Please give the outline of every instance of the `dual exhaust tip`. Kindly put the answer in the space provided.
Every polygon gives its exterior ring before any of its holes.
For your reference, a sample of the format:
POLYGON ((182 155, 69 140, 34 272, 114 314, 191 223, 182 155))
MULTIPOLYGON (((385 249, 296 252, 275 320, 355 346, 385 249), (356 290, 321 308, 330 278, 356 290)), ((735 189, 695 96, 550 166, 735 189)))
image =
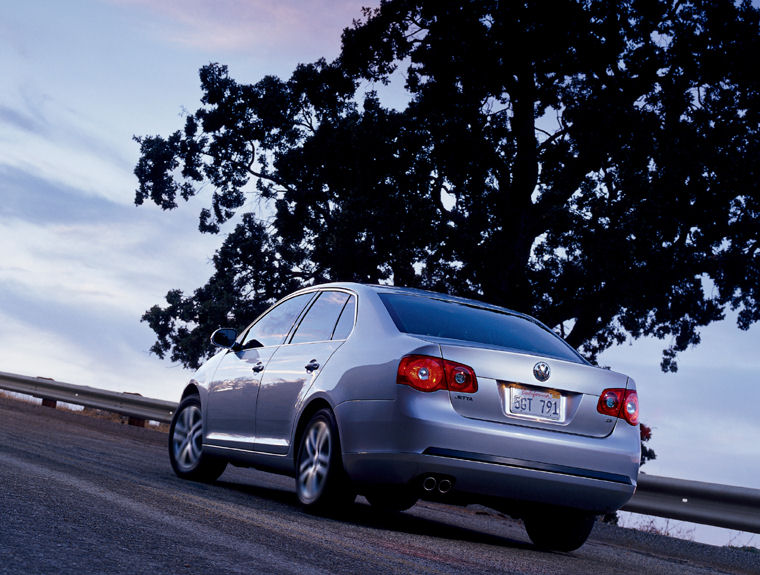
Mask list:
POLYGON ((423 490, 427 493, 431 493, 436 492, 442 495, 445 495, 449 493, 453 487, 453 481, 447 478, 443 478, 439 479, 432 475, 428 475, 423 479, 422 484, 423 490))

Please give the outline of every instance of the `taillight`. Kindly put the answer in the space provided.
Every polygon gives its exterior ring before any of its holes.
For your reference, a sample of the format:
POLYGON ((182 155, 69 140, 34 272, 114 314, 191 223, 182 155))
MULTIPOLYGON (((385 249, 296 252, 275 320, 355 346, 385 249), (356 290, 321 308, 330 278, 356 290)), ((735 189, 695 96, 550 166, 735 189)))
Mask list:
POLYGON ((597 410, 602 414, 624 419, 633 426, 638 425, 639 411, 637 392, 634 390, 616 389, 606 389, 601 393, 598 403, 597 410))
POLYGON ((444 360, 444 365, 446 378, 446 382, 450 391, 469 393, 475 393, 477 390, 477 382, 475 373, 473 369, 466 365, 444 360))
POLYGON ((444 368, 442 360, 432 357, 416 355, 403 357, 399 365, 397 377, 397 383, 407 385, 421 391, 429 392, 441 389, 446 389, 444 368))
POLYGON ((416 355, 410 355, 401 359, 397 374, 397 383, 410 386, 420 391, 429 392, 440 390, 446 390, 464 393, 473 393, 477 391, 477 380, 474 370, 466 365, 430 356, 416 355))

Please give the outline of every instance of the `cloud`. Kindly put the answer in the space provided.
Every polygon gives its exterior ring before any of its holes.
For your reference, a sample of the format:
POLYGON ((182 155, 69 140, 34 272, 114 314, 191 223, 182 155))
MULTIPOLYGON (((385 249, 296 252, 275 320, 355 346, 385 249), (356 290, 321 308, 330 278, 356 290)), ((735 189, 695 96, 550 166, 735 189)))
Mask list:
POLYGON ((140 393, 145 396, 171 400, 177 400, 190 375, 187 371, 151 356, 145 351, 150 340, 148 327, 142 328, 134 322, 126 323, 112 322, 109 318, 85 313, 74 305, 69 309, 59 308, 35 308, 37 301, 25 300, 26 307, 18 308, 18 314, 9 314, 5 306, 0 307, 0 340, 4 341, 0 349, 0 371, 36 377, 50 377, 59 381, 115 391, 127 391, 140 393), (48 318, 28 317, 28 311, 49 309, 52 313, 48 318))
POLYGON ((0 206, 0 216, 5 220, 21 220, 37 224, 45 224, 89 222, 107 219, 112 220, 124 212, 105 198, 89 196, 60 182, 51 181, 17 168, 0 165, 0 193, 4 199, 0 206))
MULTIPOLYGON (((222 240, 218 237, 198 234, 196 230, 197 201, 167 214, 150 205, 139 208, 115 204, 103 198, 82 196, 75 190, 30 176, 20 170, 0 169, 0 192, 4 200, 0 205, 0 244, 5 247, 0 266, 0 307, 13 314, 16 307, 54 309, 57 305, 68 309, 74 301, 85 310, 96 310, 103 316, 121 323, 139 325, 139 317, 150 305, 161 302, 168 289, 177 288, 189 291, 203 284, 211 273, 209 258, 222 240), (23 296, 32 300, 34 304, 13 306, 7 302, 23 296)), ((63 331, 72 329, 72 322, 61 321, 63 331)))
POLYGON ((69 109, 57 102, 49 100, 44 108, 37 108, 32 116, 27 105, 3 106, 0 110, 0 122, 3 129, 0 133, 0 167, 15 169, 59 185, 64 185, 88 195, 100 196, 122 204, 131 203, 134 180, 131 172, 132 162, 127 155, 128 137, 123 148, 115 148, 107 136, 103 127, 69 109))
POLYGON ((44 127, 38 119, 24 112, 4 105, 0 105, 0 123, 10 125, 17 129, 28 132, 35 133, 43 133, 44 127))
POLYGON ((269 50, 276 46, 278 50, 293 52, 302 50, 306 46, 337 55, 341 31, 361 16, 361 6, 378 4, 374 2, 351 0, 303 0, 299 1, 265 0, 225 0, 211 3, 204 0, 170 0, 159 2, 148 0, 112 0, 118 4, 138 6, 151 11, 163 18, 168 27, 160 30, 171 41, 197 48, 236 52, 257 49, 269 50))
POLYGON ((201 284, 209 273, 208 258, 220 242, 220 238, 198 234, 194 229, 195 215, 189 208, 167 215, 149 207, 120 206, 98 198, 84 198, 61 187, 54 187, 15 172, 15 186, 0 185, 7 200, 0 209, 0 242, 6 249, 0 267, 0 281, 31 294, 63 305, 73 300, 86 300, 89 306, 109 308, 109 313, 130 313, 134 322, 138 320, 148 301, 156 303, 170 287, 194 288, 201 284), (49 198, 50 205, 45 208, 45 198, 49 198))
POLYGON ((169 215, 149 206, 139 208, 115 204, 103 198, 83 196, 76 191, 8 168, 0 170, 0 243, 4 248, 0 269, 0 371, 52 377, 58 380, 108 389, 135 391, 147 396, 176 399, 180 385, 189 377, 186 371, 147 354, 155 336, 139 318, 150 305, 160 302, 168 289, 177 287, 189 291, 203 283, 210 273, 208 259, 221 238, 201 235, 195 229, 196 212, 193 205, 169 215))

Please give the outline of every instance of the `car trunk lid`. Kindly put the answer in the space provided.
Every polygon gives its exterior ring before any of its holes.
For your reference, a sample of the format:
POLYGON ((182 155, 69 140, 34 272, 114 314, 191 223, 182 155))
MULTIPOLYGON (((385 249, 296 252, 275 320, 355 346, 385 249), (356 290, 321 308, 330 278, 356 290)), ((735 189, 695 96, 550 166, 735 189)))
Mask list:
POLYGON ((580 363, 512 351, 440 343, 442 358, 472 367, 477 377, 478 389, 476 393, 468 394, 450 391, 451 404, 459 414, 469 418, 595 437, 606 437, 614 429, 617 419, 597 412, 597 404, 602 391, 608 388, 627 388, 628 378, 622 374, 580 363))

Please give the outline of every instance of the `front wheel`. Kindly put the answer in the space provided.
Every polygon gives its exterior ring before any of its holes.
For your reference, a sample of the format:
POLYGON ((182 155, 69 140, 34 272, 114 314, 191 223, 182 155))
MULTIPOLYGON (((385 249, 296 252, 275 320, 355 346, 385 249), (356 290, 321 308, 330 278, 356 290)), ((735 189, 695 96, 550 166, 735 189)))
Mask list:
POLYGON ((169 454, 172 467, 179 477, 198 481, 211 482, 215 480, 223 473, 227 464, 225 460, 209 456, 203 452, 203 425, 200 399, 195 395, 191 395, 181 401, 171 423, 169 434, 169 454))
POLYGON ((596 519, 594 514, 578 510, 554 508, 541 510, 523 517, 524 524, 529 537, 536 546, 543 549, 566 552, 578 549, 585 543, 593 528, 596 519))
POLYGON ((301 437, 296 466, 296 490, 300 502, 310 509, 321 510, 335 509, 347 505, 356 497, 343 468, 340 445, 335 418, 329 409, 321 409, 312 416, 301 437))

